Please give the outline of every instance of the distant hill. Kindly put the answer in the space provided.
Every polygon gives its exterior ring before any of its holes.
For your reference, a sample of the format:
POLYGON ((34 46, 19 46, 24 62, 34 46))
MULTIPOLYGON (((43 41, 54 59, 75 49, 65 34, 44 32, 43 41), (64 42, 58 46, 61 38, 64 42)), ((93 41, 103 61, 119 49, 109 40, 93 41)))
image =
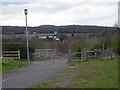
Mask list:
MULTIPOLYGON (((108 31, 113 29, 113 27, 108 27, 98 26, 94 26, 80 25, 71 25, 61 26, 47 25, 40 25, 42 26, 32 27, 28 27, 28 29, 30 33, 31 34, 35 32, 38 33, 54 33, 56 31, 59 33, 88 33, 103 34, 108 32, 110 32, 108 31)), ((24 34, 25 31, 25 27, 13 26, 2 26, 2 34, 24 34)))

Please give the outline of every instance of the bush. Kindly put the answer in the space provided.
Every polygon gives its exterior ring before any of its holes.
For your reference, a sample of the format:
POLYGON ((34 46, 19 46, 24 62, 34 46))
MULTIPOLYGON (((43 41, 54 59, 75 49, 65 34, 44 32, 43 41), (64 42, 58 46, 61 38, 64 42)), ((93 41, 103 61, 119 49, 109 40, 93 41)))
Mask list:
POLYGON ((102 47, 102 43, 98 40, 99 41, 94 41, 94 42, 90 44, 89 48, 92 49, 100 49, 102 47))
MULTIPOLYGON (((27 57, 27 50, 25 40, 23 40, 19 38, 18 38, 14 40, 13 38, 12 42, 10 42, 11 40, 12 39, 8 40, 10 39, 5 39, 4 37, 2 45, 2 50, 5 51, 13 51, 20 50, 20 55, 21 59, 26 59, 27 57)), ((29 40, 29 48, 30 54, 30 58, 33 58, 31 53, 34 53, 35 48, 33 43, 29 40)))
POLYGON ((117 39, 115 36, 110 38, 104 37, 105 38, 101 39, 101 42, 105 44, 105 48, 112 48, 115 54, 119 55, 120 53, 120 49, 119 45, 120 45, 118 41, 118 37, 117 39))
POLYGON ((83 48, 83 47, 82 43, 78 42, 77 41, 74 45, 73 51, 77 52, 81 52, 83 48))

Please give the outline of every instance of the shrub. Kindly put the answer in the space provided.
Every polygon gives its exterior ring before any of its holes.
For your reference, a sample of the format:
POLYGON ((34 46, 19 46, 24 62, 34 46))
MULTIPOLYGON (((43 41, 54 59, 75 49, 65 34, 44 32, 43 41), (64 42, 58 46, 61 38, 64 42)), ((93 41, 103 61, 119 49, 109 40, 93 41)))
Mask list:
MULTIPOLYGON (((2 45, 2 50, 5 51, 13 51, 20 50, 20 53, 21 59, 26 59, 27 57, 27 51, 26 48, 27 50, 25 40, 19 39, 21 38, 11 39, 9 40, 9 38, 5 39, 4 37, 2 45), (11 41, 12 39, 12 42, 9 41, 11 41)), ((30 54, 30 58, 33 58, 31 53, 34 53, 35 48, 33 43, 29 40, 29 48, 30 54)))
POLYGON ((102 45, 102 43, 98 40, 99 41, 94 41, 94 42, 90 44, 89 48, 92 49, 100 49, 102 45))
POLYGON ((74 45, 73 51, 78 52, 82 52, 80 51, 84 48, 83 47, 82 43, 78 42, 77 41, 74 45))

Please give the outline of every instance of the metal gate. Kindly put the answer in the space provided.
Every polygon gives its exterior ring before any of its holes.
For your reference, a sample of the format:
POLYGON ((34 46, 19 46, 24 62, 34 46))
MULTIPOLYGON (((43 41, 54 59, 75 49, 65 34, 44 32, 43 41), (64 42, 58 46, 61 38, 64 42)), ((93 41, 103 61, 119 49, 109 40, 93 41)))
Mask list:
POLYGON ((37 59, 55 59, 57 55, 56 54, 56 49, 35 49, 34 57, 37 59))

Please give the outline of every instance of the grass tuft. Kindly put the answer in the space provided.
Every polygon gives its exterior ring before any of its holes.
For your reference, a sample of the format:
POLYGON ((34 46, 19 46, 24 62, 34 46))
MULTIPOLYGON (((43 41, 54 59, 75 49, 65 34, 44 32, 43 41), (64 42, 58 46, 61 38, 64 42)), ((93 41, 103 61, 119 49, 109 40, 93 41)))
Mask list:
POLYGON ((18 60, 20 61, 16 60, 4 60, 4 62, 2 62, 2 73, 4 73, 14 70, 18 69, 22 67, 24 67, 30 64, 26 61, 22 61, 18 60))

